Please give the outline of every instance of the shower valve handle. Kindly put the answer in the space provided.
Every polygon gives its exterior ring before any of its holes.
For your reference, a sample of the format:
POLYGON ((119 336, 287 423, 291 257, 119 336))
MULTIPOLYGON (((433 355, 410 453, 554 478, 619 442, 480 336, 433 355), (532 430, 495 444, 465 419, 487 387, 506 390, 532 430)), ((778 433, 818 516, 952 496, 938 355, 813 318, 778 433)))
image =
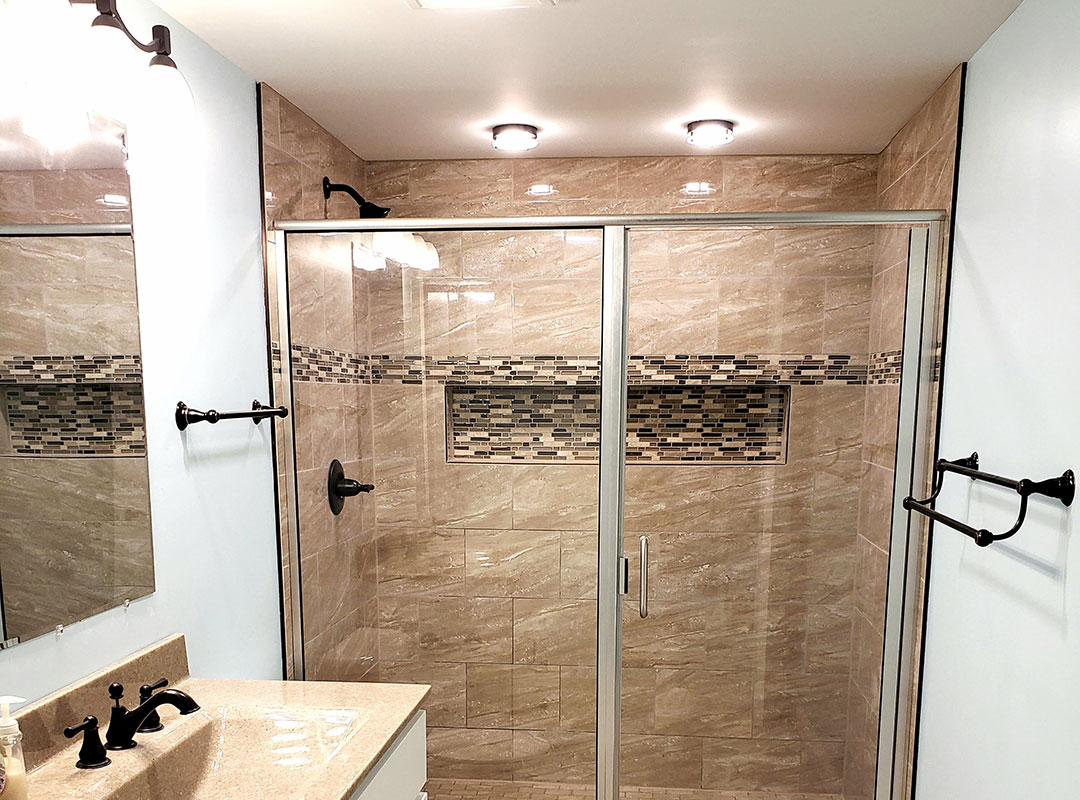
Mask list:
POLYGON ((344 502, 346 498, 373 491, 375 487, 371 484, 363 484, 353 479, 345 477, 344 470, 339 460, 335 459, 331 462, 328 474, 327 483, 328 500, 331 510, 334 515, 340 514, 344 506, 344 502))

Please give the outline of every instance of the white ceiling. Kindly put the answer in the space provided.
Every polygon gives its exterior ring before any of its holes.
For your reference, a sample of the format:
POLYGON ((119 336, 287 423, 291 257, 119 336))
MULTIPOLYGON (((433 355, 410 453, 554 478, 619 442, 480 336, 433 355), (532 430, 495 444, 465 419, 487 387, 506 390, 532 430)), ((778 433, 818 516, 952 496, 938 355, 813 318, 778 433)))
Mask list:
MULTIPOLYGON (((587 156, 701 154, 684 143, 681 125, 698 118, 728 117, 738 123, 736 141, 722 153, 877 153, 959 62, 966 60, 1017 6, 1020 0, 562 0, 556 6, 495 10, 414 10, 399 0, 157 0, 158 4, 254 77, 269 83, 366 159, 493 157, 488 128, 500 122, 529 122, 542 128, 538 156, 587 156)), ((183 69, 183 49, 173 54, 183 69)))

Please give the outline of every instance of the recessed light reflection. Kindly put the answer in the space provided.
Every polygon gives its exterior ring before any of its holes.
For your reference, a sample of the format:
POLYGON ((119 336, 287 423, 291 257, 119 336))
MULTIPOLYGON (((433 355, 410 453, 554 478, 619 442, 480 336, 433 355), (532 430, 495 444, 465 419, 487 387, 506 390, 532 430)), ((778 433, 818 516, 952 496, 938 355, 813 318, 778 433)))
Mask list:
POLYGON ((436 248, 433 244, 414 234, 391 231, 384 231, 373 234, 362 234, 352 242, 352 264, 355 268, 367 271, 374 271, 386 269, 388 260, 393 261, 403 267, 408 267, 427 272, 438 270, 440 266, 440 258, 436 248))
POLYGON ((429 292, 428 296, 432 298, 443 297, 449 302, 455 302, 462 299, 474 302, 485 303, 490 303, 495 301, 495 292, 476 291, 452 292, 429 292))
POLYGON ((554 195, 558 193, 556 188, 551 184, 533 184, 525 193, 534 197, 546 197, 554 195))
POLYGON ((679 191, 684 195, 694 197, 708 196, 716 193, 717 188, 708 182, 704 181, 693 181, 685 184, 679 191))
POLYGON ((129 205, 129 201, 126 196, 117 194, 106 194, 96 200, 97 204, 105 207, 106 210, 113 211, 124 211, 128 209, 129 205))
POLYGON ((307 734, 303 732, 297 732, 299 733, 278 734, 270 738, 272 742, 292 742, 305 740, 307 738, 307 734))

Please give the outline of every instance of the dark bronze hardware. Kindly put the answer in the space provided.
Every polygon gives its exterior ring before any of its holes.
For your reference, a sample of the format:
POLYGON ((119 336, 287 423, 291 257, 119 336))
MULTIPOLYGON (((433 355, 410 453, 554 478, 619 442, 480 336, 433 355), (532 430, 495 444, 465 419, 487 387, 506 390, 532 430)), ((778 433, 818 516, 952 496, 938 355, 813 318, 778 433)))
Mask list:
POLYGON ((87 715, 81 724, 65 728, 63 732, 66 738, 73 738, 80 733, 84 734, 76 767, 80 769, 96 769, 104 767, 111 763, 101 741, 98 729, 98 719, 92 715, 87 715))
POLYGON ((362 484, 355 480, 346 478, 341 463, 335 458, 330 464, 327 483, 329 504, 333 515, 339 515, 343 509, 345 498, 355 496, 361 493, 371 492, 375 488, 373 484, 362 484))
POLYGON ((1010 537, 1017 533, 1025 521, 1029 497, 1035 493, 1059 500, 1066 508, 1072 504, 1075 494, 1075 477, 1072 470, 1066 470, 1061 476, 1039 481, 1024 479, 1016 480, 980 471, 978 453, 973 453, 969 457, 951 461, 941 459, 935 464, 932 495, 923 501, 909 496, 902 503, 906 510, 915 511, 971 537, 979 547, 985 547, 993 543, 1010 537), (1016 523, 1004 533, 995 534, 986 529, 978 529, 949 517, 933 509, 932 505, 941 492, 945 472, 951 472, 1014 490, 1020 497, 1020 507, 1016 523))
POLYGON ((327 175, 323 177, 322 184, 324 199, 328 200, 333 192, 342 192, 349 195, 358 205, 358 218, 384 218, 388 216, 391 209, 379 206, 366 200, 354 187, 343 183, 332 183, 327 175))
POLYGON ((284 418, 288 416, 288 410, 285 406, 273 407, 263 405, 257 400, 253 400, 251 411, 228 412, 219 412, 213 409, 205 412, 190 408, 183 402, 178 402, 175 413, 175 420, 177 428, 182 432, 191 424, 204 421, 215 424, 221 420, 238 419, 252 419, 255 424, 259 424, 263 419, 270 417, 277 417, 284 418))
POLYGON ((200 710, 200 706, 186 693, 176 689, 164 689, 151 697, 130 712, 120 701, 124 693, 124 686, 119 683, 114 683, 109 686, 109 694, 114 703, 109 726, 106 732, 106 750, 126 750, 136 746, 134 736, 148 715, 164 704, 173 705, 183 716, 200 710))
MULTIPOLYGON (((157 732, 163 730, 164 726, 156 709, 154 709, 147 716, 137 729, 137 732, 144 733, 157 732)), ((169 685, 167 678, 162 678, 152 684, 145 684, 140 687, 140 705, 150 699, 154 692, 169 685)))

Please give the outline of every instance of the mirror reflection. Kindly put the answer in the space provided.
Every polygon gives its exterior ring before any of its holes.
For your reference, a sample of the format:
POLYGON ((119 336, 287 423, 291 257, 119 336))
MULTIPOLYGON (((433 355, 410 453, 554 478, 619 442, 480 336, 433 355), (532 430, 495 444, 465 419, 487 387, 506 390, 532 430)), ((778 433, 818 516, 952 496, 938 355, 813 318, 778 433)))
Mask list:
POLYGON ((60 142, 47 121, 16 115, 0 118, 0 645, 6 648, 154 591, 154 582, 139 331, 124 124, 103 116, 75 108, 75 116, 85 117, 84 135, 60 142))

